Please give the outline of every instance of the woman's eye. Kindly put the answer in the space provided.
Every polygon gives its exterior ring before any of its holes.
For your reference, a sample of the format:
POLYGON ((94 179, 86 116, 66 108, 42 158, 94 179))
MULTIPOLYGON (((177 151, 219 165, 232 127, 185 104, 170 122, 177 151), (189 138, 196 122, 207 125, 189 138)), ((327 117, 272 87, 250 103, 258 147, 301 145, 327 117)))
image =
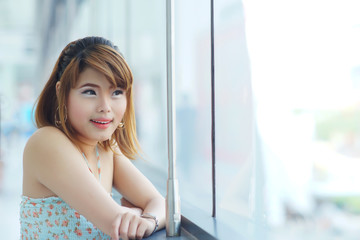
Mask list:
POLYGON ((88 89, 89 90, 84 90, 82 93, 82 94, 87 95, 96 95, 96 92, 94 90, 88 89))
POLYGON ((113 93, 114 96, 122 95, 123 94, 123 90, 115 90, 113 93))

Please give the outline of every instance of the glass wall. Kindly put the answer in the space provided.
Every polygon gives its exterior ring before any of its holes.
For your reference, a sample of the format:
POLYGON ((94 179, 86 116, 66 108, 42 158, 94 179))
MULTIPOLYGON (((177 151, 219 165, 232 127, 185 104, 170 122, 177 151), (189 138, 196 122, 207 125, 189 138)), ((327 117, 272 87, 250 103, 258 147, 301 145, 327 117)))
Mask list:
MULTIPOLYGON (((360 50, 357 44, 360 38, 358 13, 360 6, 356 1, 347 0, 343 2, 279 0, 268 1, 222 0, 214 4, 215 38, 216 189, 217 211, 218 233, 230 230, 250 239, 341 239, 353 239, 358 235, 360 196, 356 186, 358 175, 356 171, 359 163, 359 108, 360 50)), ((48 78, 60 52, 68 42, 89 35, 102 36, 111 40, 118 46, 133 71, 138 132, 145 160, 136 160, 135 164, 142 162, 156 171, 157 176, 166 186, 167 170, 166 72, 165 1, 133 0, 73 0, 0 1, 0 91, 1 113, 0 206, 0 238, 13 239, 19 238, 18 208, 21 192, 22 152, 27 139, 35 130, 31 110, 35 100, 48 78)), ((197 212, 211 218, 212 203, 211 168, 211 87, 210 32, 210 1, 175 1, 175 26, 177 169, 182 204, 192 206, 197 212)))
POLYGON ((353 228, 359 224, 359 211, 360 195, 355 183, 358 182, 359 147, 359 70, 359 27, 360 19, 358 15, 360 8, 358 1, 284 1, 280 0, 268 1, 245 1, 246 23, 246 34, 251 62, 252 81, 256 103, 256 113, 264 165, 264 203, 266 207, 266 220, 272 228, 271 236, 278 239, 355 239, 360 230, 353 228))

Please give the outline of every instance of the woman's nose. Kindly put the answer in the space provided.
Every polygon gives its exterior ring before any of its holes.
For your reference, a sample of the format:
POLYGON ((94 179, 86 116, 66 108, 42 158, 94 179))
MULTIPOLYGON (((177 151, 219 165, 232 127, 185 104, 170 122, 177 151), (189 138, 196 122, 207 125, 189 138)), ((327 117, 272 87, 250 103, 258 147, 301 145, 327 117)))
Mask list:
POLYGON ((101 97, 99 101, 98 112, 110 112, 111 110, 110 104, 110 100, 106 97, 101 97))

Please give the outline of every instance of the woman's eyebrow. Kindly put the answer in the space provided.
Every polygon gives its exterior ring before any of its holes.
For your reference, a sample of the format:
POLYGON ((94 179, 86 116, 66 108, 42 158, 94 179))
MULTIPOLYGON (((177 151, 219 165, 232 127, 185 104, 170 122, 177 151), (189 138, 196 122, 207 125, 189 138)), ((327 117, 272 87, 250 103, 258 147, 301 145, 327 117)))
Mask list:
POLYGON ((86 83, 80 86, 79 87, 79 88, 88 87, 100 88, 99 85, 98 85, 91 83, 86 83))

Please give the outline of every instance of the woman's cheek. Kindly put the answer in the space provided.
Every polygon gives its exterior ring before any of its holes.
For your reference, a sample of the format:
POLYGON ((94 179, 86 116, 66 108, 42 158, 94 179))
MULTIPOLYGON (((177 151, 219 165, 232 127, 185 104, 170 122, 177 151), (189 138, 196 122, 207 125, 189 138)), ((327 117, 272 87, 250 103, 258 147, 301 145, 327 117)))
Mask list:
POLYGON ((127 105, 126 101, 122 102, 119 106, 118 104, 117 110, 117 114, 116 112, 117 117, 121 120, 123 117, 125 113, 127 105))
POLYGON ((78 103, 74 101, 69 103, 69 117, 72 123, 81 122, 81 121, 88 120, 88 113, 87 104, 83 104, 80 102, 78 102, 78 103))

